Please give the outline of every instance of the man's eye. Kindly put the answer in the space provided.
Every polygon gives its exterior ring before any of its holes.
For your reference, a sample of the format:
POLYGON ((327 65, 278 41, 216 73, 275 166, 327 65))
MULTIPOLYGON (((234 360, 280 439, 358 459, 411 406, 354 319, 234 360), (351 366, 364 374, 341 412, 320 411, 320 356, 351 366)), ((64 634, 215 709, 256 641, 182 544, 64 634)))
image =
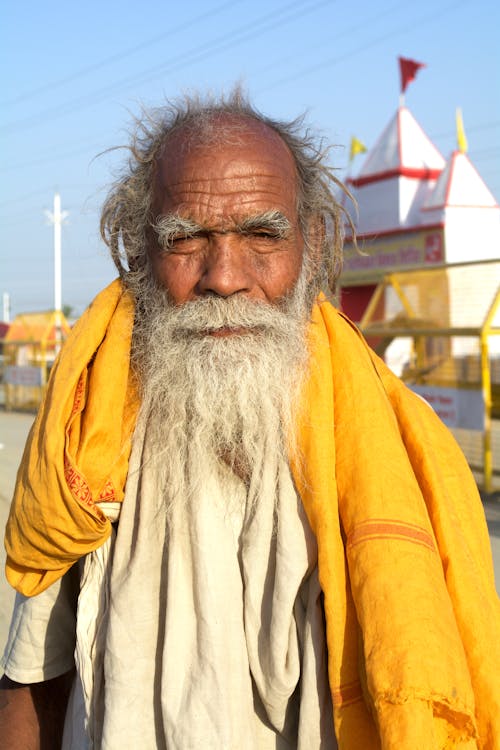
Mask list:
POLYGON ((255 239, 270 240, 276 240, 283 239, 282 234, 278 232, 270 230, 255 230, 248 234, 255 239))
POLYGON ((245 237, 248 248, 258 254, 271 254, 280 251, 286 247, 285 238, 282 233, 271 230, 257 230, 246 233, 245 237))
POLYGON ((172 253, 179 252, 184 253, 189 252, 193 252, 200 246, 200 237, 195 235, 193 236, 187 236, 183 234, 177 236, 160 238, 159 244, 163 251, 172 253))

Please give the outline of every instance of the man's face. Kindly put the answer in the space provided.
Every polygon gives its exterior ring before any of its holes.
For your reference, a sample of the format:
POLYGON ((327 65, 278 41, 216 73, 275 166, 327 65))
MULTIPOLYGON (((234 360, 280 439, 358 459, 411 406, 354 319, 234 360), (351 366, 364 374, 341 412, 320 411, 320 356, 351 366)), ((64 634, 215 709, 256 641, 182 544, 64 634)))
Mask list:
POLYGON ((180 133, 170 141, 158 165, 154 190, 153 213, 159 219, 156 229, 150 232, 149 251, 155 276, 167 290, 173 303, 178 305, 209 295, 224 297, 239 294, 253 300, 275 304, 294 288, 301 271, 304 242, 298 225, 296 173, 293 159, 287 147, 275 132, 258 123, 239 119, 226 144, 190 143, 188 135, 180 133))

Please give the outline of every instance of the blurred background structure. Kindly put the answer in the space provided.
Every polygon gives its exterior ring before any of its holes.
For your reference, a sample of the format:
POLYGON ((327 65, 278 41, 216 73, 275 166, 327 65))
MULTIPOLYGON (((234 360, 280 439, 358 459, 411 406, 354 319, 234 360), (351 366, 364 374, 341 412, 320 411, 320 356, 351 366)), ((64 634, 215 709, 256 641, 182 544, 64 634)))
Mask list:
POLYGON ((356 202, 357 248, 351 240, 346 247, 344 269, 340 280, 339 305, 358 323, 371 345, 397 375, 431 404, 461 444, 480 486, 488 492, 500 488, 500 206, 468 156, 468 145, 460 109, 456 113, 456 147, 446 161, 404 103, 405 91, 423 65, 415 60, 399 58, 401 81, 400 106, 370 150, 357 138, 351 139, 351 164, 357 153, 368 151, 359 172, 346 178, 356 202))

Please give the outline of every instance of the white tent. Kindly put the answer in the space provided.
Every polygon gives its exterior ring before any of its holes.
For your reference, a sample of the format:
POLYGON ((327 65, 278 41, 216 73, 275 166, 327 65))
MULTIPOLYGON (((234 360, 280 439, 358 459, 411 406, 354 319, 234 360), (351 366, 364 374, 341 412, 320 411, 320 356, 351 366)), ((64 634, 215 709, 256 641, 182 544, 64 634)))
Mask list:
POLYGON ((437 180, 445 165, 445 160, 407 108, 400 107, 373 147, 368 153, 358 176, 349 181, 358 202, 359 210, 359 221, 357 229, 359 235, 384 233, 428 223, 425 216, 420 215, 419 209, 432 191, 437 180))
POLYGON ((493 195, 484 182, 467 155, 459 151, 453 151, 433 190, 424 203, 420 211, 427 216, 427 221, 443 224, 444 228, 444 240, 447 263, 500 258, 500 209, 493 195))
POLYGON ((500 207, 466 154, 455 150, 447 162, 406 107, 400 107, 367 155, 357 176, 349 179, 349 184, 358 203, 357 235, 368 240, 376 236, 379 244, 382 238, 403 234, 408 236, 434 229, 443 234, 442 248, 438 254, 427 252, 426 261, 451 263, 500 257, 500 207))
POLYGON ((437 177, 445 165, 445 160, 407 108, 401 106, 386 127, 372 149, 368 153, 358 177, 354 182, 358 184, 365 184, 370 181, 379 181, 390 176, 411 176, 416 178, 437 177))

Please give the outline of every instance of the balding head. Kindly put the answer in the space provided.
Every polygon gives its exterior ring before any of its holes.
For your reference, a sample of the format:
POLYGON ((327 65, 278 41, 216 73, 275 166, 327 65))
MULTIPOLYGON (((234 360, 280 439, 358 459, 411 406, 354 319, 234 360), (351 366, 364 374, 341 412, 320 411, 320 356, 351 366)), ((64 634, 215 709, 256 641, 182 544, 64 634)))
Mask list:
POLYGON ((219 114, 199 132, 192 129, 179 130, 168 139, 156 164, 152 205, 154 220, 152 229, 148 234, 148 252, 156 279, 168 292, 176 305, 210 294, 226 297, 239 293, 250 299, 276 304, 292 292, 301 271, 304 252, 304 240, 298 220, 297 177, 294 159, 288 147, 277 133, 266 125, 247 117, 219 114))
POLYGON ((125 284, 139 282, 150 270, 147 242, 148 230, 155 221, 154 192, 156 185, 157 166, 169 144, 177 142, 184 149, 189 149, 208 141, 214 145, 218 141, 230 138, 238 140, 242 137, 267 133, 264 137, 278 149, 285 147, 291 155, 297 179, 296 188, 298 220, 306 245, 306 252, 312 244, 320 251, 316 253, 315 284, 317 289, 333 289, 340 270, 345 213, 335 194, 344 190, 326 161, 328 150, 309 130, 304 130, 302 118, 288 123, 277 121, 262 115, 244 98, 239 90, 235 90, 229 97, 221 99, 189 97, 148 113, 139 121, 130 148, 131 157, 126 172, 111 190, 103 208, 101 220, 101 234, 110 248, 113 259, 125 284), (314 230, 314 238, 307 235, 312 226, 314 230))

